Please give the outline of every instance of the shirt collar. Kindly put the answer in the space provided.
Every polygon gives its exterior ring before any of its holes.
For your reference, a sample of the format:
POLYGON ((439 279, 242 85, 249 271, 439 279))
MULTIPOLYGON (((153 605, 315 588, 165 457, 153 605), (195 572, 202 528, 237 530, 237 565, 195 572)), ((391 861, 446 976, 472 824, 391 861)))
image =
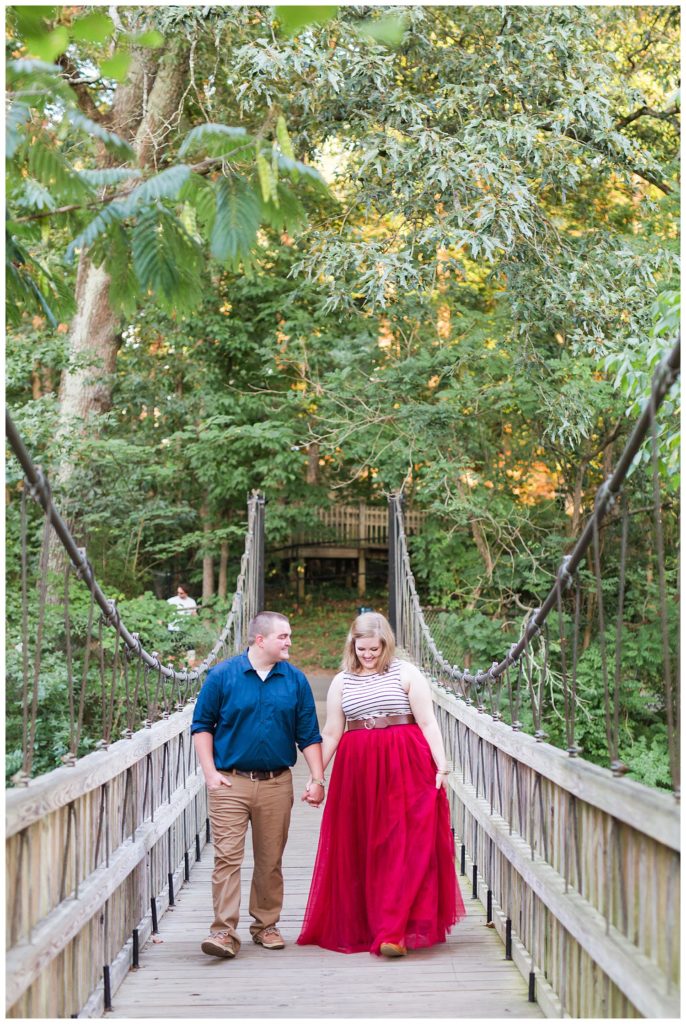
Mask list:
MULTIPOLYGON (((246 673, 256 671, 253 666, 250 660, 246 649, 244 653, 239 656, 242 670, 246 673)), ((267 677, 268 678, 277 675, 285 675, 284 666, 284 662, 277 662, 271 669, 267 677)))

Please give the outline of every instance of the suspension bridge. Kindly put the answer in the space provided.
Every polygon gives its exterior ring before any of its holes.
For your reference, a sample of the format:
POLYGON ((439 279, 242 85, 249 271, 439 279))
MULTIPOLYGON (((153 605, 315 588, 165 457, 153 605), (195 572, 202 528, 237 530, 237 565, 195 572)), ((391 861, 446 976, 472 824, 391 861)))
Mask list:
POLYGON ((23 470, 21 558, 23 763, 6 795, 7 950, 6 1015, 10 1018, 95 1016, 140 1017, 401 1017, 679 1017, 679 789, 677 659, 670 647, 657 445, 658 409, 679 373, 679 344, 660 363, 648 402, 612 472, 597 493, 593 511, 571 550, 562 558, 551 590, 521 624, 520 639, 482 671, 469 671, 446 660, 429 628, 413 577, 401 496, 391 495, 388 508, 389 614, 402 650, 430 677, 436 710, 451 766, 449 789, 457 868, 470 913, 446 944, 393 963, 295 947, 317 840, 318 815, 303 804, 297 811, 287 852, 284 927, 290 945, 282 954, 248 948, 230 965, 203 957, 198 948, 209 918, 210 837, 205 787, 189 735, 194 699, 210 666, 245 647, 247 622, 264 604, 264 498, 250 496, 244 553, 229 616, 214 646, 200 665, 180 670, 145 648, 99 585, 84 549, 80 548, 52 499, 50 487, 8 416, 8 441, 23 470), (646 446, 652 463, 655 566, 662 637, 662 670, 673 792, 658 791, 628 779, 618 746, 630 467, 646 446), (32 776, 43 632, 50 609, 45 579, 55 538, 65 552, 63 614, 70 746, 62 768, 32 776), (585 761, 576 739, 576 678, 583 593, 592 587, 600 631, 603 705, 609 769, 585 761), (611 524, 619 536, 614 635, 611 646, 600 535, 611 524), (544 713, 553 656, 559 660, 559 697, 564 709, 565 743, 559 748, 547 742, 544 713), (99 749, 78 757, 85 707, 97 702, 103 731, 99 749), (85 629, 74 629, 73 589, 75 576, 89 596, 85 629), (32 551, 27 537, 43 537, 32 551))

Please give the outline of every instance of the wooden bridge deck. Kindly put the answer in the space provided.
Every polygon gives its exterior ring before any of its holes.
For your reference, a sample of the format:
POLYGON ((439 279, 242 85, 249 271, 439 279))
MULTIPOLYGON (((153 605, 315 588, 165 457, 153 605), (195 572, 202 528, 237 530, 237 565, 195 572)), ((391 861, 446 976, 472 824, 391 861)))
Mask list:
POLYGON ((176 904, 160 921, 159 934, 141 949, 139 970, 131 971, 113 997, 113 1010, 104 1015, 113 1018, 359 1018, 371 1017, 542 1018, 540 1007, 527 1001, 527 985, 513 963, 504 960, 504 947, 494 930, 485 927, 486 914, 480 902, 471 898, 467 878, 460 879, 468 914, 444 945, 413 953, 406 958, 391 961, 365 954, 344 955, 313 947, 299 947, 294 944, 302 922, 316 850, 321 813, 299 801, 306 777, 306 764, 301 757, 294 771, 296 799, 284 866, 286 892, 281 927, 288 946, 282 951, 266 951, 249 940, 247 903, 251 865, 251 838, 247 839, 243 883, 240 954, 233 961, 206 957, 199 948, 211 922, 211 892, 212 849, 208 846, 191 873, 191 880, 177 893, 176 904))

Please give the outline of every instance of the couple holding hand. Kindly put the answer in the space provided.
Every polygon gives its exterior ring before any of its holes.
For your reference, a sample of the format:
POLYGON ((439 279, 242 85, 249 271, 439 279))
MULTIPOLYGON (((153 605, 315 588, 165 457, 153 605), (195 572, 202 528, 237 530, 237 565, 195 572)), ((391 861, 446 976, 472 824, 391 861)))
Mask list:
POLYGON ((240 873, 248 824, 252 825, 254 867, 249 903, 252 940, 270 950, 286 945, 277 926, 283 903, 282 861, 294 799, 291 770, 300 748, 311 774, 302 798, 315 807, 325 801, 325 769, 337 751, 321 828, 317 856, 303 928, 297 942, 346 953, 367 952, 392 957, 445 941, 448 930, 465 912, 456 877, 445 782, 448 766, 427 680, 416 667, 395 657, 395 640, 388 621, 379 613, 366 612, 355 619, 345 643, 342 670, 330 684, 323 738, 319 732, 313 695, 305 675, 289 663, 290 627, 287 617, 265 610, 249 623, 247 650, 210 670, 198 697, 191 730, 208 789, 214 856, 212 883, 214 920, 201 949, 210 955, 232 959, 239 950, 240 873))

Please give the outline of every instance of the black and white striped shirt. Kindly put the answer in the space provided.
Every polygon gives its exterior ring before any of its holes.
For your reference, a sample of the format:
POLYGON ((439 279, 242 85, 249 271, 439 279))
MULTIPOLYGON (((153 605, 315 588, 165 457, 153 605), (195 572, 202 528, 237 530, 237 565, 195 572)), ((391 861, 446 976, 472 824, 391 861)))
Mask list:
POLYGON ((406 715, 412 713, 408 696, 403 687, 401 680, 401 661, 395 658, 386 672, 363 675, 343 672, 342 707, 347 720, 392 715, 406 715))

